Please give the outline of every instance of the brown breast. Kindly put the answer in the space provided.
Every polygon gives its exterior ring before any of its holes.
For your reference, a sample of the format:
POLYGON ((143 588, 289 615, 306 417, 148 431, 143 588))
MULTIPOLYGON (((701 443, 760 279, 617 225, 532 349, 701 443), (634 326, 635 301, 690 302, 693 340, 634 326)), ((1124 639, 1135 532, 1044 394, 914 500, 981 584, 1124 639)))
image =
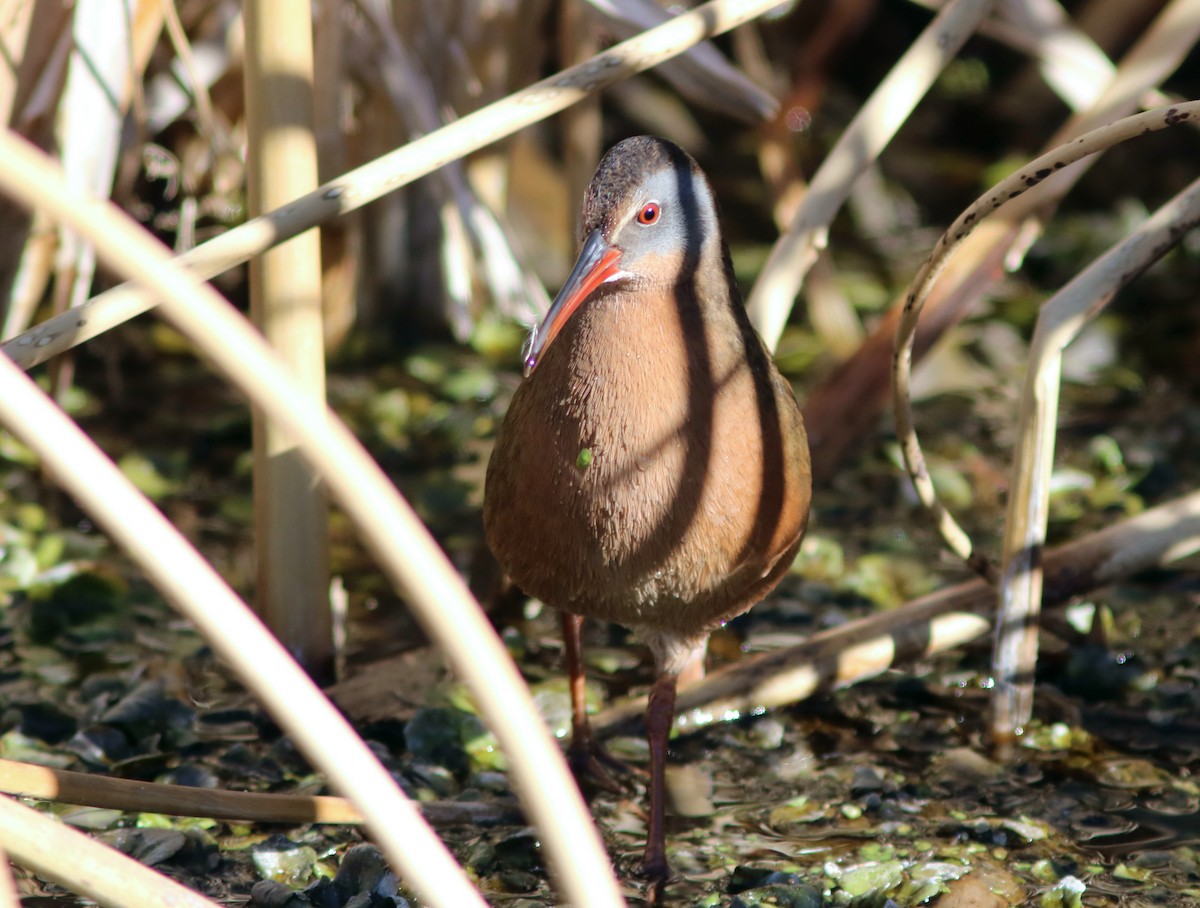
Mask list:
POLYGON ((488 542, 516 584, 554 607, 654 631, 699 635, 754 604, 779 580, 796 551, 807 520, 810 493, 808 448, 797 402, 751 328, 720 254, 703 259, 699 269, 672 285, 642 280, 602 286, 572 318, 531 376, 518 388, 498 437, 487 473, 484 514, 488 542))

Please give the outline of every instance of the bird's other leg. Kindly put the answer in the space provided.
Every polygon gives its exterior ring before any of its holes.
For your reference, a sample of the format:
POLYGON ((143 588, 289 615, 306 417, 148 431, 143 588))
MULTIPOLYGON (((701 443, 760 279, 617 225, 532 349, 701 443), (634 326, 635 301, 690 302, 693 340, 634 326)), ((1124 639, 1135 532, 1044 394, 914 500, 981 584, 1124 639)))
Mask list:
POLYGON ((650 757, 649 814, 647 829, 647 841, 641 871, 644 877, 661 882, 667 879, 669 871, 665 848, 665 771, 669 737, 673 723, 678 674, 663 671, 658 677, 650 693, 645 722, 650 757))
POLYGON ((562 611, 561 616, 561 625, 564 644, 564 660, 568 678, 572 712, 572 748, 578 743, 587 743, 590 739, 591 731, 586 709, 586 679, 582 653, 582 629, 583 617, 562 611))
POLYGON ((586 694, 586 680, 582 652, 582 631, 583 617, 562 611, 561 622, 564 645, 564 658, 568 679, 572 713, 572 734, 567 753, 569 763, 577 778, 585 775, 607 790, 618 791, 622 788, 613 778, 606 767, 627 770, 627 766, 607 753, 594 739, 587 713, 586 694))

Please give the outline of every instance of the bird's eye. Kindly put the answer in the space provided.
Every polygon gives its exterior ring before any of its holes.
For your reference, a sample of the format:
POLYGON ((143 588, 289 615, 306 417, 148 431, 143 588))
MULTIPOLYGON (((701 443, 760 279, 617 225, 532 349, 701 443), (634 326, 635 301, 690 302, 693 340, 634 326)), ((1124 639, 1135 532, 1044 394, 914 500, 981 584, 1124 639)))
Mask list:
POLYGON ((645 225, 650 225, 656 222, 660 216, 660 208, 658 203, 654 202, 649 202, 638 212, 637 219, 638 223, 645 225))

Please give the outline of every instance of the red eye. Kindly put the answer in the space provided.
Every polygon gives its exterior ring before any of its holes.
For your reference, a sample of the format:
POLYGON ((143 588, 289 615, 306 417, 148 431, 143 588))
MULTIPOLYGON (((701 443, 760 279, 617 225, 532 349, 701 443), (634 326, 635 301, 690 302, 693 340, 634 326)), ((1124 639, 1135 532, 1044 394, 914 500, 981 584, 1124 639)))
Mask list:
POLYGON ((660 215, 660 208, 657 202, 649 202, 639 212, 637 216, 637 221, 643 225, 649 225, 655 223, 658 219, 660 215))

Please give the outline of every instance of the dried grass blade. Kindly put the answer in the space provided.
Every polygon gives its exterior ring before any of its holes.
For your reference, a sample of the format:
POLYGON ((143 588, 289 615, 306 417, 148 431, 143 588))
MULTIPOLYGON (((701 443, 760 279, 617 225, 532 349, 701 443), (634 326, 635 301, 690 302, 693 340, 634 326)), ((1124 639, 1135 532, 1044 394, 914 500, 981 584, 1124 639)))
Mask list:
POLYGON ((1033 677, 1038 651, 1038 621, 1043 589, 1043 555, 1049 511, 1050 483, 1056 432, 1062 353, 1084 325, 1101 311, 1121 289, 1172 248, 1200 221, 1200 183, 1198 179, 1075 277, 1042 307, 1034 332, 1018 420, 1018 439, 1006 523, 993 665, 994 683, 991 718, 992 740, 1002 749, 1009 746, 1032 715, 1033 677))

